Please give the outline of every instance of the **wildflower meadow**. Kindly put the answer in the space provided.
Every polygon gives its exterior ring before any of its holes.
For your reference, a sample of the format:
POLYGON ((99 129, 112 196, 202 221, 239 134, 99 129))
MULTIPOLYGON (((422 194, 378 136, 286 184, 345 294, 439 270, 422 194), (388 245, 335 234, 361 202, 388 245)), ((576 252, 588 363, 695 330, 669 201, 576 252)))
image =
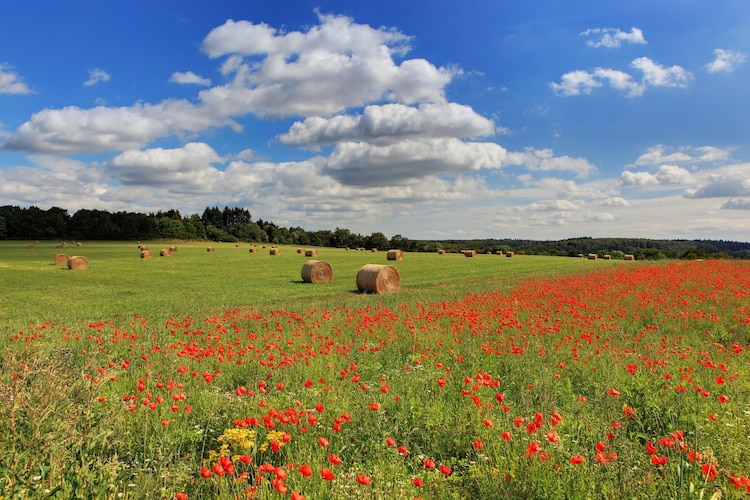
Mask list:
MULTIPOLYGON (((684 262, 593 264, 563 273, 538 273, 502 287, 479 289, 453 282, 448 293, 434 292, 352 300, 353 292, 323 301, 283 301, 257 307, 252 300, 197 315, 169 315, 169 306, 160 304, 159 314, 152 308, 124 295, 121 314, 89 319, 80 312, 59 321, 50 316, 3 333, 0 367, 0 498, 345 499, 632 498, 750 498, 750 262, 713 260, 684 262)), ((88 271, 59 271, 59 277, 88 271)))

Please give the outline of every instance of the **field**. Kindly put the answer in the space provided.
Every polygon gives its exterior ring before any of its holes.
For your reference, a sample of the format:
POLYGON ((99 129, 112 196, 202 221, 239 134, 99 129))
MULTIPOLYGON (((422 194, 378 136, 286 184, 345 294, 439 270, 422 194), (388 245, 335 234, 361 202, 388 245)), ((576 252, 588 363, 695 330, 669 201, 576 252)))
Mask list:
POLYGON ((364 498, 377 499, 448 498, 747 498, 750 492, 750 264, 744 261, 632 262, 529 256, 406 254, 404 261, 386 261, 386 253, 320 248, 317 256, 334 267, 333 283, 303 283, 299 272, 307 258, 286 246, 275 256, 259 244, 257 253, 249 253, 250 245, 221 244, 179 243, 173 256, 158 256, 171 242, 144 242, 154 253, 153 259, 140 259, 136 243, 88 242, 59 249, 51 242, 0 242, 2 358, 0 362, 0 498, 364 498), (358 268, 367 263, 391 264, 401 273, 401 291, 393 295, 358 294, 355 279, 358 268), (74 270, 52 263, 57 252, 88 257, 89 269, 74 270))

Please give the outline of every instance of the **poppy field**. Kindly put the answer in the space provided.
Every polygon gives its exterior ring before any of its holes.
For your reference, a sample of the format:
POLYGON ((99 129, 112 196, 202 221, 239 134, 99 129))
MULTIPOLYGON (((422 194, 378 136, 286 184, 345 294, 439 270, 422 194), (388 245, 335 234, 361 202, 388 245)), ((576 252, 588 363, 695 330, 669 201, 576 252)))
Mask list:
POLYGON ((511 284, 495 278, 479 282, 481 287, 453 282, 446 290, 417 294, 410 290, 391 296, 326 295, 324 300, 284 301, 283 297, 189 314, 180 306, 170 316, 162 303, 157 308, 130 298, 121 314, 96 317, 86 310, 19 326, 6 320, 0 365, 0 498, 189 498, 290 499, 630 498, 750 498, 750 263, 742 261, 640 262, 567 266, 575 259, 557 258, 565 272, 528 273, 511 284))

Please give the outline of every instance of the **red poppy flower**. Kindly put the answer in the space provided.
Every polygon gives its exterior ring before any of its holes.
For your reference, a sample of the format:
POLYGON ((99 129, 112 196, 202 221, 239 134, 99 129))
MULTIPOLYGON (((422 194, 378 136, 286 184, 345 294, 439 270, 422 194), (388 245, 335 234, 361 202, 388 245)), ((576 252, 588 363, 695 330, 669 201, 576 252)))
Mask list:
POLYGON ((335 466, 340 464, 342 460, 341 459, 338 455, 334 454, 328 454, 328 459, 331 464, 335 466))
POLYGON ((730 402, 730 398, 727 396, 722 394, 718 396, 718 401, 723 404, 729 403, 730 402))
POLYGON ((440 472, 447 476, 451 474, 451 469, 449 466, 445 465, 440 465, 439 468, 440 472))
POLYGON ((357 475, 356 478, 357 482, 362 485, 370 485, 371 483, 371 479, 369 476, 365 475, 357 475))
POLYGON ((669 460, 670 459, 666 456, 653 455, 651 459, 651 463, 654 465, 665 465, 669 460))
POLYGON ((422 479, 415 477, 412 482, 413 482, 414 485, 419 488, 423 487, 424 483, 422 479))
POLYGON ((615 397, 620 395, 620 392, 617 390, 613 388, 611 388, 608 390, 608 394, 611 396, 615 397))
POLYGON ((369 408, 373 411, 378 411, 380 408, 379 404, 376 402, 374 402, 369 404, 369 408))
POLYGON ((579 465, 584 462, 584 457, 580 455, 575 455, 570 457, 570 463, 573 465, 579 465))
POLYGON ((200 473, 203 478, 210 478, 212 474, 210 469, 209 468, 204 466, 204 467, 201 468, 200 473))
POLYGON ((291 495, 291 500, 305 500, 305 497, 301 494, 295 491, 293 491, 291 495))
POLYGON ((306 463, 302 465, 301 465, 298 470, 303 477, 308 477, 312 476, 313 472, 310 466, 306 463))
POLYGON ((472 444, 474 449, 478 450, 482 450, 483 448, 483 442, 480 440, 475 440, 472 444))
POLYGON ((320 474, 321 478, 327 481, 332 481, 335 477, 335 476, 331 469, 326 468, 322 468, 320 474))
POLYGON ((510 432, 506 431, 505 431, 501 434, 501 438, 507 442, 510 442, 511 440, 511 436, 510 432))
POLYGON ((395 440, 394 440, 391 438, 386 438, 385 443, 388 446, 395 446, 396 444, 395 440))
POLYGON ((718 474, 716 467, 710 462, 708 462, 701 467, 701 471, 704 477, 709 481, 713 481, 718 474))
POLYGON ((182 492, 177 492, 179 493, 175 493, 175 500, 188 500, 188 497, 186 493, 182 492))
POLYGON ((318 440, 319 445, 323 447, 328 447, 330 443, 329 442, 325 437, 319 437, 318 440))

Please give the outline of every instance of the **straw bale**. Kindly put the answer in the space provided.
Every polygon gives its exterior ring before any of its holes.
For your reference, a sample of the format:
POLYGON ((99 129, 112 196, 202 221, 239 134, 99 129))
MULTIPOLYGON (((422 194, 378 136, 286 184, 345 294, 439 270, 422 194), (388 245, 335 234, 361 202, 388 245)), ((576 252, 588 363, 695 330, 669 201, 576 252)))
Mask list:
POLYGON ((272 247, 269 252, 270 255, 280 255, 280 249, 277 247, 272 247))
POLYGON ((395 267, 387 265, 366 264, 360 268, 357 274, 356 281, 358 290, 367 293, 385 294, 398 292, 400 284, 400 277, 398 271, 395 267))
POLYGON ((169 249, 170 253, 174 253, 178 251, 177 246, 173 246, 175 245, 169 247, 169 249))
POLYGON ((297 252, 298 254, 302 254, 306 252, 306 250, 302 248, 297 248, 297 252))
POLYGON ((304 282, 316 284, 317 283, 327 283, 332 281, 333 277, 333 270, 331 266, 328 262, 320 260, 308 260, 303 266, 301 270, 301 276, 304 282))
POLYGON ((476 250, 464 250, 462 253, 468 258, 472 258, 476 256, 476 250))
POLYGON ((162 256, 170 256, 171 254, 171 252, 167 249, 160 249, 160 251, 159 255, 162 256))
POLYGON ((591 260, 597 260, 598 258, 598 254, 593 253, 589 253, 588 255, 588 259, 591 260))
POLYGON ((88 261, 86 257, 80 256, 71 256, 67 262, 67 267, 72 270, 82 270, 88 268, 88 261))
POLYGON ((207 252, 215 252, 215 248, 213 247, 208 247, 207 250, 207 252))
POLYGON ((35 249, 35 245, 34 244, 30 244, 26 247, 30 250, 31 250, 35 249))
POLYGON ((625 254, 624 256, 624 260, 635 260, 635 256, 632 254, 625 254))
POLYGON ((249 253, 257 253, 257 247, 252 247, 249 249, 249 253))
POLYGON ((315 249, 309 249, 305 251, 305 256, 308 257, 317 257, 318 255, 318 251, 315 249))
POLYGON ((510 258, 514 257, 514 252, 510 251, 509 251, 505 253, 506 257, 510 258))
POLYGON ((147 249, 145 250, 141 250, 140 254, 140 258, 145 259, 150 259, 153 257, 153 253, 149 250, 147 249))
POLYGON ((445 250, 441 249, 440 249, 436 252, 440 255, 444 255, 445 254, 445 250))
POLYGON ((59 253, 61 254, 56 254, 54 258, 54 264, 57 265, 66 265, 70 257, 66 254, 59 253))
POLYGON ((611 260, 611 258, 612 258, 610 254, 606 254, 602 257, 606 260, 611 260))
POLYGON ((401 261, 404 259, 404 255, 402 250, 398 249, 392 249, 387 252, 387 260, 390 260, 401 261))

